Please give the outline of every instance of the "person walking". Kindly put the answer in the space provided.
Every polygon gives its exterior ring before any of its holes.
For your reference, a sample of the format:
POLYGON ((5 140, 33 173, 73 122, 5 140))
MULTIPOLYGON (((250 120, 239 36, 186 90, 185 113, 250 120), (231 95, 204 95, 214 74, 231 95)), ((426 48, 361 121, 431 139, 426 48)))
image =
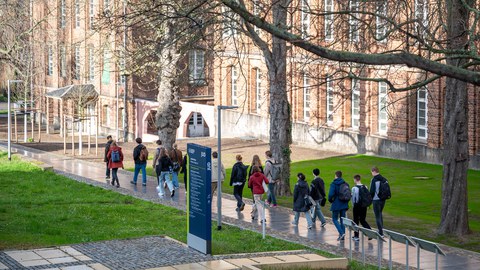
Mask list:
POLYGON ((345 237, 345 227, 343 223, 342 217, 346 217, 346 212, 348 209, 348 200, 342 199, 344 190, 346 187, 351 197, 350 189, 348 185, 342 177, 342 171, 336 171, 334 180, 330 186, 330 188, 328 196, 328 200, 331 204, 332 220, 339 233, 338 241, 343 241, 345 237))
MULTIPOLYGON (((157 148, 154 155, 152 166, 154 171, 156 172, 156 170, 156 168, 159 162, 160 158, 160 152, 163 147, 162 145, 162 141, 161 140, 157 140, 156 142, 157 148)), ((156 173, 157 183, 157 186, 160 182, 160 174, 158 174, 156 173)))
MULTIPOLYGON (((370 202, 372 197, 371 197, 369 192, 366 186, 361 183, 361 176, 357 174, 353 177, 355 185, 352 189, 352 193, 353 215, 353 221, 357 224, 361 224, 365 228, 372 229, 366 220, 367 210, 367 206, 362 205, 363 202, 368 201, 368 198, 362 198, 362 196, 369 196, 370 202)), ((357 242, 359 241, 359 232, 355 230, 353 240, 357 242)))
MULTIPOLYGON (((113 141, 112 137, 113 136, 109 135, 107 137, 107 142, 105 146, 104 157, 104 161, 106 164, 106 175, 105 179, 107 180, 110 179, 110 175, 109 160, 107 156, 108 153, 111 145, 113 141)), ((107 182, 108 184, 108 181, 107 182)))
POLYGON ((294 221, 291 223, 296 226, 298 225, 299 217, 301 212, 305 213, 305 215, 307 222, 308 229, 311 229, 313 225, 311 217, 309 212, 310 208, 305 202, 305 198, 309 193, 309 188, 308 184, 305 180, 306 178, 303 173, 297 173, 297 182, 294 188, 293 199, 293 210, 295 214, 294 217, 294 221))
MULTIPOLYGON (((261 173, 263 174, 263 167, 260 159, 258 155, 254 155, 252 158, 252 161, 250 167, 249 166, 248 178, 250 181, 250 177, 254 174, 253 168, 256 166, 259 168, 261 173)), ((255 201, 255 197, 253 191, 253 187, 251 187, 250 183, 248 183, 248 187, 250 188, 252 192, 253 202, 251 214, 253 220, 257 210, 255 201)))
POLYGON ((179 189, 179 185, 178 176, 180 170, 183 162, 183 155, 182 151, 178 149, 178 147, 176 143, 173 144, 173 149, 170 151, 169 156, 173 164, 172 171, 172 182, 175 189, 179 189))
POLYGON ((109 169, 111 169, 112 176, 111 185, 114 186, 116 181, 116 187, 119 188, 120 186, 117 173, 118 169, 119 168, 123 168, 123 161, 124 157, 123 155, 122 148, 118 146, 116 142, 112 141, 110 145, 109 152, 107 153, 107 157, 109 161, 108 166, 109 169))
POLYGON ((214 193, 217 189, 218 183, 220 180, 222 184, 226 176, 226 172, 223 163, 219 164, 218 159, 218 154, 215 150, 212 154, 213 159, 212 160, 212 172, 211 189, 211 193, 212 197, 214 193), (221 173, 219 178, 218 174, 218 169, 219 165, 220 166, 221 173))
MULTIPOLYGON (((260 219, 261 223, 266 222, 263 203, 262 202, 262 197, 266 190, 264 190, 264 183, 268 185, 268 180, 265 176, 261 171, 259 166, 255 165, 254 165, 252 169, 253 173, 249 178, 248 183, 248 187, 252 189, 253 194, 256 208, 258 213, 259 211, 260 219)), ((254 215, 252 212, 252 219, 254 219, 254 215)))
POLYGON ((371 173, 373 177, 371 181, 370 189, 370 193, 372 197, 373 201, 373 208, 377 226, 379 234, 383 237, 383 212, 382 214, 385 204, 385 200, 380 199, 378 195, 378 193, 380 188, 380 184, 384 182, 388 182, 386 178, 385 178, 379 173, 379 169, 376 167, 372 167, 371 172, 371 173))
POLYGON ((139 172, 142 171, 142 185, 146 187, 146 180, 147 182, 146 173, 146 168, 148 157, 148 150, 147 150, 145 145, 142 144, 142 139, 137 137, 135 141, 138 145, 134 148, 133 153, 133 157, 135 165, 133 181, 129 182, 132 184, 136 185, 139 172))
POLYGON ((185 190, 185 195, 188 191, 188 187, 187 182, 188 177, 187 162, 187 155, 189 154, 186 154, 183 159, 182 165, 180 173, 182 173, 183 174, 185 190))
POLYGON ((236 158, 236 162, 233 166, 231 175, 230 180, 230 186, 233 186, 234 190, 233 191, 234 197, 236 198, 237 202, 237 207, 235 211, 240 212, 244 210, 245 204, 242 197, 243 195, 243 190, 245 183, 247 175, 247 170, 248 166, 244 165, 242 162, 242 156, 237 154, 236 158))
POLYGON ((266 176, 269 180, 269 182, 268 186, 269 190, 267 199, 266 204, 274 208, 277 207, 277 203, 275 194, 275 190, 276 180, 278 179, 272 179, 272 171, 273 165, 276 161, 273 159, 271 151, 270 152, 269 150, 265 152, 266 158, 265 166, 265 170, 264 172, 266 176))
POLYGON ((314 178, 311 183, 310 194, 311 197, 315 200, 315 204, 312 208, 312 222, 314 225, 316 221, 316 217, 318 217, 321 222, 321 227, 324 227, 326 224, 326 220, 321 210, 321 206, 324 206, 326 201, 326 197, 324 181, 319 175, 320 174, 320 170, 316 167, 313 171, 314 178))
POLYGON ((171 194, 171 197, 174 197, 175 193, 175 189, 172 183, 172 173, 173 163, 167 154, 166 149, 161 147, 159 156, 158 163, 156 167, 156 174, 159 175, 159 183, 157 187, 157 190, 160 196, 164 196, 165 194, 164 187, 164 183, 166 183, 171 194))

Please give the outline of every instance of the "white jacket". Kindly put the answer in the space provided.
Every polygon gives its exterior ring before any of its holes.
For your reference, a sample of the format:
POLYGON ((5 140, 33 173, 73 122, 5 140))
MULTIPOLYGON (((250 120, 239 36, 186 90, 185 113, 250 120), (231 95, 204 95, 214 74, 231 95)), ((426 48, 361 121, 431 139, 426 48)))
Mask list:
MULTIPOLYGON (((214 158, 212 160, 212 182, 218 182, 218 159, 214 158)), ((221 177, 220 177, 222 182, 223 182, 226 176, 226 172, 224 167, 222 163, 221 166, 221 177)))

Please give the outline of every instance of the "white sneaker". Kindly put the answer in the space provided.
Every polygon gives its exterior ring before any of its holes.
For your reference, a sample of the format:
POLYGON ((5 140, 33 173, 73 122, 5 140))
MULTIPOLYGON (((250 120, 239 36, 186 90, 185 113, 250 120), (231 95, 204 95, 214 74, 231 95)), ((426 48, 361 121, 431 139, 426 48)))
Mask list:
POLYGON ((160 186, 157 186, 156 189, 159 194, 160 192, 160 186))

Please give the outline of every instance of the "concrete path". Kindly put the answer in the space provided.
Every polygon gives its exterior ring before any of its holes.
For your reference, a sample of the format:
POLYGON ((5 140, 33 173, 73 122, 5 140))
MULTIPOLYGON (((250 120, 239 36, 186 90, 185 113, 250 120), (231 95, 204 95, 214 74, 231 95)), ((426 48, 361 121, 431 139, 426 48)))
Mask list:
MULTIPOLYGON (((298 226, 292 225, 293 213, 283 208, 268 208, 266 212, 267 226, 269 231, 279 232, 286 236, 307 241, 330 245, 348 254, 349 243, 348 234, 345 241, 337 241, 338 233, 333 224, 328 224, 322 228, 318 225, 311 230, 307 229, 306 220, 302 215, 298 226)), ((78 175, 102 183, 107 184, 104 177, 106 169, 95 163, 70 158, 72 157, 57 156, 37 150, 14 145, 13 150, 19 154, 26 156, 53 166, 57 170, 74 175, 78 175)), ((123 171, 119 175, 121 189, 126 189, 136 193, 141 193, 153 198, 157 198, 160 203, 185 207, 186 198, 183 187, 172 197, 158 198, 156 188, 156 181, 152 176, 148 179, 146 187, 141 186, 141 177, 136 186, 129 183, 133 173, 123 171)), ((479 269, 480 262, 478 253, 447 247, 441 246, 448 256, 438 256, 438 269, 479 269)), ((250 216, 251 206, 247 205, 244 211, 239 213, 235 211, 236 201, 228 198, 232 196, 223 196, 222 201, 222 215, 227 219, 236 219, 252 226, 256 230, 261 231, 261 225, 256 219, 252 221, 250 216)), ((377 256, 379 246, 384 260, 389 258, 389 246, 388 242, 378 245, 377 240, 368 241, 365 238, 364 249, 367 256, 377 256)), ((406 259, 406 244, 392 242, 392 260, 396 263, 405 265, 406 259)), ((435 253, 420 250, 420 269, 435 269, 435 253)), ((408 259, 410 266, 417 267, 417 254, 415 248, 410 248, 408 259)), ((353 252, 357 258, 361 257, 362 247, 361 243, 352 243, 353 252)), ((216 202, 215 199, 212 203, 212 212, 216 213, 216 202)), ((0 146, 6 147, 6 143, 0 143, 0 146)), ((388 266, 383 260, 383 267, 388 266)), ((212 213, 212 217, 217 216, 212 213)))

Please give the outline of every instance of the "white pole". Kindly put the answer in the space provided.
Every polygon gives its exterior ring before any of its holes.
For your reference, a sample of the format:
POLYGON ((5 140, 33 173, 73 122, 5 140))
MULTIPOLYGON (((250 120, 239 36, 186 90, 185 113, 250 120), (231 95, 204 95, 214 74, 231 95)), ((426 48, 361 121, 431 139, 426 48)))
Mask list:
POLYGON ((11 158, 11 105, 10 98, 11 94, 10 85, 10 80, 7 81, 8 87, 8 106, 7 110, 8 114, 8 147, 7 145, 8 153, 8 159, 10 162, 11 158))
POLYGON ((262 225, 262 238, 265 239, 266 231, 266 224, 265 219, 266 221, 265 213, 266 203, 265 205, 265 200, 261 200, 261 202, 263 205, 263 220, 261 221, 262 225))
POLYGON ((115 88, 116 92, 116 115, 115 120, 116 136, 116 140, 118 143, 119 139, 119 127, 118 123, 119 111, 119 98, 118 83, 117 83, 115 88))

